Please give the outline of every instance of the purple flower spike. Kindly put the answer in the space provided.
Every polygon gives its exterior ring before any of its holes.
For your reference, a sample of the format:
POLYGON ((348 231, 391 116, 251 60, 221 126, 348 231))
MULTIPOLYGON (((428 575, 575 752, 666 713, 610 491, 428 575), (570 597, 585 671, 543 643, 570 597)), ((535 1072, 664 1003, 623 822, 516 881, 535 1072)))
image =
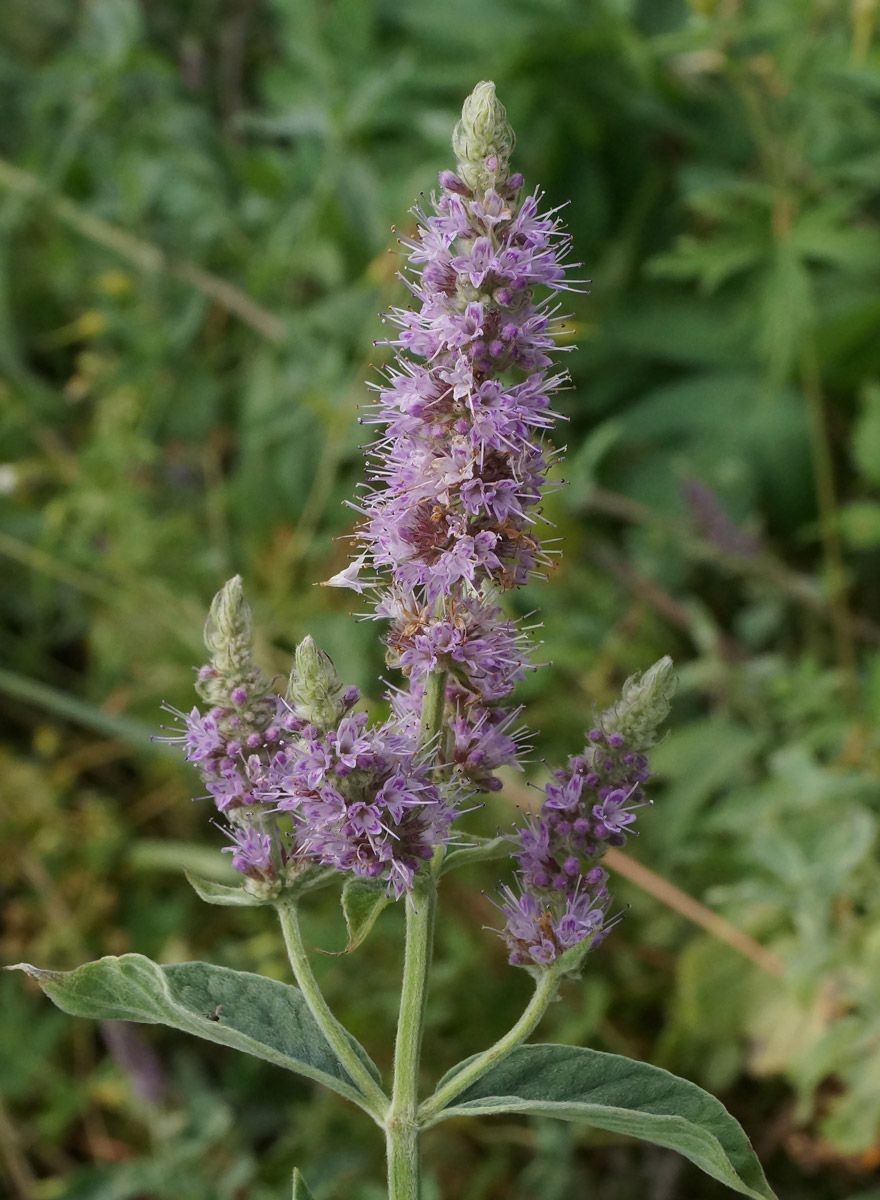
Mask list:
MULTIPOLYGON (((453 137, 456 167, 439 174, 439 192, 413 210, 414 227, 398 239, 408 258, 400 273, 411 299, 385 316, 391 356, 364 422, 375 427, 352 562, 325 582, 368 596, 374 616, 387 622, 387 662, 404 676, 402 686, 389 685, 390 719, 376 726, 355 709, 360 693, 340 682, 331 659, 308 637, 300 643, 285 699, 274 695, 252 659, 249 613, 237 577, 216 597, 205 634, 212 662, 199 671, 197 688, 208 709, 175 714, 180 727, 168 740, 180 742, 229 827, 233 865, 266 897, 295 882, 300 870, 328 867, 383 884, 397 898, 414 890, 417 873, 451 841, 450 827, 470 794, 500 789, 499 768, 520 766, 527 739, 510 695, 531 667, 532 629, 506 616, 500 598, 550 569, 555 553, 543 543, 542 504, 555 455, 550 438, 558 419, 552 399, 569 381, 558 365, 562 291, 573 291, 568 235, 539 190, 523 195, 523 178, 509 171, 514 138, 492 84, 484 81, 468 96, 453 137)), ((620 702, 596 717, 583 750, 548 782, 541 810, 526 821, 513 846, 520 892, 502 890, 510 961, 531 968, 547 967, 573 946, 594 947, 608 932, 609 891, 600 860, 609 846, 623 846, 633 830, 649 776, 645 756, 670 705, 671 663, 665 658, 642 676, 627 680, 620 702)))
POLYGON ((667 714, 674 683, 669 659, 663 659, 640 678, 635 676, 624 685, 622 700, 602 714, 596 726, 587 733, 585 749, 552 774, 540 811, 523 824, 512 839, 522 896, 516 900, 508 888, 503 906, 508 925, 500 932, 509 949, 511 963, 528 967, 547 965, 547 940, 555 947, 554 959, 565 950, 582 943, 586 950, 597 946, 613 924, 605 920, 610 900, 605 871, 597 864, 610 846, 624 846, 640 809, 648 803, 643 790, 650 775, 643 749, 654 743, 657 727, 667 714), (525 934, 524 918, 540 923, 541 939, 538 943, 534 928, 525 934))
MULTIPOLYGON (((248 614, 238 579, 229 582, 215 600, 208 629, 213 662, 198 673, 200 691, 214 703, 207 713, 172 711, 179 726, 165 740, 178 743, 200 772, 207 792, 226 819, 233 866, 245 876, 247 888, 266 899, 321 866, 384 882, 396 898, 412 890, 416 874, 449 839, 449 828, 458 811, 459 784, 436 785, 418 747, 418 722, 411 728, 399 720, 368 729, 366 713, 352 712, 360 693, 339 683, 332 661, 308 637, 299 645, 287 700, 273 695, 252 660, 248 614)), ((494 762, 505 758, 509 737, 505 727, 490 726, 487 718, 483 752, 494 762)))
POLYGON ((497 790, 496 769, 519 761, 522 738, 510 730, 520 711, 500 707, 528 667, 529 637, 504 615, 494 596, 548 570, 552 558, 540 541, 541 502, 554 452, 544 441, 557 420, 551 398, 568 380, 553 365, 563 324, 555 297, 572 285, 567 281, 569 240, 554 212, 542 212, 540 192, 521 197, 522 178, 508 172, 514 137, 491 83, 480 83, 466 102, 453 141, 458 170, 442 172, 430 206, 415 208, 416 232, 399 240, 409 256, 403 275, 413 302, 387 314, 393 356, 366 422, 382 429, 369 451, 369 488, 357 507, 362 514, 357 560, 328 582, 375 594, 375 615, 390 620, 389 659, 409 680, 409 694, 394 696, 396 716, 408 727, 417 724, 425 680, 431 672, 447 672, 448 751, 457 773, 482 791, 497 790))

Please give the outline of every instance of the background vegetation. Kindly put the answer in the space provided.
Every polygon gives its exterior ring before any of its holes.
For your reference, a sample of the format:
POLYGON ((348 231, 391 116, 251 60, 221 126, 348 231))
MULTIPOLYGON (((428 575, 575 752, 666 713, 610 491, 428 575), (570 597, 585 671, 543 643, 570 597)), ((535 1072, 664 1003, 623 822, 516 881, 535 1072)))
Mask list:
MULTIPOLYGON (((872 0, 205 0, 4 0, 0 36, 0 626, 2 959, 62 967, 135 948, 166 962, 200 957, 285 978, 280 941, 262 911, 205 909, 182 881, 180 863, 220 873, 220 842, 185 765, 148 742, 163 699, 188 708, 206 604, 229 574, 242 572, 259 623, 263 664, 285 673, 295 641, 311 631, 375 703, 382 664, 374 630, 349 619, 349 596, 312 587, 342 567, 361 461, 356 414, 383 330, 377 313, 402 298, 392 226, 409 227, 408 207, 450 161, 448 138, 462 100, 479 78, 494 78, 519 137, 517 166, 560 204, 594 287, 572 301, 577 347, 569 357, 567 486, 550 503, 566 551, 556 576, 516 602, 542 611, 547 667, 521 688, 537 738, 536 773, 576 748, 593 705, 607 703, 625 675, 671 652, 682 676, 670 736, 657 752, 657 802, 615 874, 629 916, 545 1022, 545 1035, 651 1059, 719 1092, 749 1131, 781 1195, 797 1200, 877 1200, 880 1195, 880 875, 877 852, 880 697, 880 60, 872 0), (657 873, 633 882, 633 858, 657 873)), ((379 1143, 344 1104, 259 1064, 163 1031, 75 1023, 16 977, 0 978, 0 1138, 9 1195, 25 1200, 268 1200, 285 1194, 296 1163, 318 1196, 380 1200, 379 1143)), ((561 1125, 510 1121, 443 1125, 428 1138, 429 1196, 466 1200, 704 1198, 725 1194, 672 1155, 561 1125)), ((495 1037, 529 990, 490 933, 492 871, 451 885, 442 922, 425 1071, 432 1076, 495 1037)), ((388 912, 356 956, 321 960, 326 985, 354 1030, 385 1063, 400 942, 399 913, 388 912)), ((333 900, 315 905, 309 931, 317 946, 339 949, 344 939, 333 900)), ((509 823, 516 788, 472 820, 481 832, 509 823)))

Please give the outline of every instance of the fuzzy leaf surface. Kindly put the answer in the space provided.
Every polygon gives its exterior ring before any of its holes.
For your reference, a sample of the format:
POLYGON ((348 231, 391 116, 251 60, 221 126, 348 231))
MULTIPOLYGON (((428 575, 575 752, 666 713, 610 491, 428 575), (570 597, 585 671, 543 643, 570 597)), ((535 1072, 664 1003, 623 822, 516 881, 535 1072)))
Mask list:
POLYGON ((201 899, 207 903, 224 906, 258 906, 272 902, 269 900, 263 900, 249 893, 241 886, 230 886, 206 878, 188 870, 184 870, 187 880, 201 899))
POLYGON ((776 1200, 743 1129, 716 1098, 694 1084, 657 1067, 616 1055, 564 1045, 542 1044, 519 1047, 459 1095, 435 1120, 467 1115, 476 1116, 510 1112, 584 1122, 606 1131, 629 1135, 679 1152, 710 1176, 753 1200, 776 1200))
POLYGON ((510 837, 499 836, 492 838, 474 838, 474 844, 451 850, 443 860, 440 872, 441 876, 453 870, 481 862, 510 857, 513 849, 513 843, 510 837))
POLYGON ((293 1181, 292 1200, 314 1200, 313 1195, 298 1169, 294 1169, 293 1174, 293 1181))
POLYGON ((348 933, 348 943, 343 953, 351 953, 366 939, 379 915, 391 902, 386 893, 386 884, 353 877, 346 881, 342 893, 341 902, 348 933))
MULTIPOLYGON (((119 957, 106 957, 68 972, 41 970, 26 963, 17 966, 35 979, 58 1007, 71 1015, 91 1018, 162 1024, 250 1054, 317 1081, 349 1099, 359 1103, 357 1091, 316 1024, 298 987, 250 973, 198 962, 161 966, 136 953, 119 957)), ((379 1074, 363 1048, 352 1042, 372 1073, 379 1074)))

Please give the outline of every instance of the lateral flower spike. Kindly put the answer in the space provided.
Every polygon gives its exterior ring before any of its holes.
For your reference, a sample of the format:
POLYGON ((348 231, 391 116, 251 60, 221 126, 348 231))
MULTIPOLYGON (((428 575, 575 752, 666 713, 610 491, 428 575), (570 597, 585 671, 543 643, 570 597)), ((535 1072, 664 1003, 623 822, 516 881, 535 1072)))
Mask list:
POLYGON ((269 696, 269 684, 253 659, 253 632, 251 611, 244 597, 241 576, 234 576, 214 597, 205 626, 204 640, 212 661, 200 670, 196 686, 200 696, 212 707, 234 710, 240 731, 254 732, 261 731, 269 724, 274 714, 276 700, 269 696))
POLYGON ((335 728, 351 704, 348 692, 340 681, 332 658, 319 648, 311 636, 306 636, 296 649, 294 666, 288 688, 288 699, 298 717, 323 731, 335 728))
POLYGON ((628 749, 634 752, 641 752, 653 746, 657 739, 657 730, 668 714, 677 683, 671 658, 666 655, 642 674, 634 674, 623 685, 621 700, 602 713, 598 724, 606 734, 620 734, 624 739, 628 749))
POLYGON ((462 115, 453 132, 452 146, 458 160, 457 169, 458 175, 471 190, 479 195, 490 187, 496 189, 507 181, 509 174, 509 162, 515 143, 515 135, 506 118, 506 110, 496 96, 494 83, 490 81, 479 82, 463 104, 462 115))
POLYGON ((612 899, 606 870, 599 864, 609 848, 622 848, 634 830, 639 810, 649 803, 644 788, 651 776, 645 750, 655 742, 657 728, 667 714, 675 684, 671 659, 664 657, 641 676, 632 676, 624 685, 621 700, 598 717, 596 727, 588 732, 584 750, 570 759, 565 767, 554 771, 544 790, 545 798, 539 811, 531 815, 515 834, 513 855, 517 865, 516 890, 505 884, 501 889, 501 909, 508 920, 501 934, 510 951, 509 962, 538 975, 549 969, 576 976, 581 971, 587 952, 601 943, 621 915, 608 917, 612 899))

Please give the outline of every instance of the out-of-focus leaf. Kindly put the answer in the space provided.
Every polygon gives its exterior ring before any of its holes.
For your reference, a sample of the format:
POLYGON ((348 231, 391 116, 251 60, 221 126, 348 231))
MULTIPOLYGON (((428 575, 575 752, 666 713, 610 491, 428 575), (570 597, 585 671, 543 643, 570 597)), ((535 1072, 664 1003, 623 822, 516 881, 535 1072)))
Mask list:
POLYGON ((240 874, 231 865, 228 855, 221 855, 218 849, 202 843, 173 842, 159 839, 139 839, 131 846, 127 859, 128 863, 133 870, 146 873, 155 872, 169 872, 179 876, 181 870, 195 872, 199 878, 216 880, 221 885, 231 886, 240 881, 240 874))
POLYGON ((840 508, 838 516, 841 533, 847 545, 857 550, 867 550, 876 548, 880 543, 880 503, 866 501, 854 501, 840 508))
POLYGON ((774 258, 763 276, 760 291, 760 322, 758 330, 758 345, 767 362, 773 387, 779 387, 792 370, 808 328, 815 317, 815 308, 810 274, 790 240, 783 240, 778 243, 774 258))
POLYGON ((294 1169, 293 1174, 292 1200, 314 1200, 312 1193, 309 1189, 302 1175, 298 1169, 294 1169))
POLYGON ((800 216, 791 231, 791 243, 803 258, 831 264, 841 269, 859 274, 871 270, 871 264, 880 254, 880 234, 873 228, 855 223, 851 212, 852 198, 846 197, 841 200, 812 208, 800 216))
POLYGON ((662 827, 657 833, 669 848, 686 849, 689 844, 687 834, 700 818, 700 814, 718 792, 748 778, 752 764, 761 744, 760 735, 742 725, 729 722, 706 720, 691 723, 660 743, 652 752, 652 765, 671 785, 666 817, 662 827))
POLYGON ((84 44, 94 57, 94 61, 104 66, 116 67, 122 63, 141 35, 142 21, 141 10, 135 0, 91 0, 85 9, 86 21, 84 44))
POLYGON ((880 385, 872 384, 864 389, 861 399, 861 411, 852 431, 852 452, 865 481, 871 484, 880 485, 880 385))
POLYGON ((745 238, 716 236, 708 240, 701 240, 691 235, 682 235, 669 253, 657 256, 650 262, 649 272, 657 278, 675 280, 696 280, 705 292, 710 294, 730 278, 750 269, 762 260, 764 250, 761 245, 745 238))

